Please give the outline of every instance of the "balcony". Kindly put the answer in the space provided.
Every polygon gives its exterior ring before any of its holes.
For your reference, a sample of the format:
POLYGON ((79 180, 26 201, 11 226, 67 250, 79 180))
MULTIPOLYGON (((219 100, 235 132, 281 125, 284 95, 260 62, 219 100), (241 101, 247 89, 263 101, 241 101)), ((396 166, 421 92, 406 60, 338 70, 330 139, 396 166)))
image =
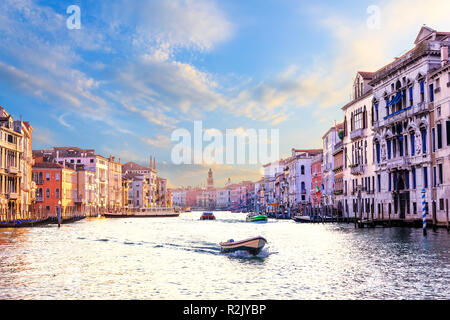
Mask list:
POLYGON ((339 141, 339 142, 335 144, 333 154, 333 156, 343 151, 343 141, 339 141))
POLYGON ((352 131, 351 130, 350 136, 351 140, 360 139, 358 138, 363 138, 365 136, 364 131, 364 129, 360 128, 362 129, 356 129, 352 131))
POLYGON ((332 165, 331 163, 327 163, 322 166, 322 170, 323 172, 327 172, 331 170, 332 170, 332 165))
POLYGON ((302 189, 301 192, 301 194, 306 194, 307 193, 306 189, 302 189))
POLYGON ((390 170, 395 169, 404 169, 405 167, 409 167, 411 164, 410 157, 403 157, 401 158, 391 159, 386 162, 386 168, 390 170))
POLYGON ((36 196, 36 202, 43 202, 43 196, 36 196))
POLYGON ((364 165, 353 165, 355 166, 351 166, 351 174, 354 175, 362 175, 364 172, 364 165))
POLYGON ((18 174, 19 171, 18 168, 12 166, 8 166, 10 167, 7 167, 7 172, 11 174, 18 174))
POLYGON ((10 193, 6 195, 9 200, 17 200, 18 198, 18 194, 16 193, 10 193))
POLYGON ((419 103, 415 106, 414 105, 413 112, 414 114, 419 113, 427 112, 428 110, 427 104, 424 101, 419 103))

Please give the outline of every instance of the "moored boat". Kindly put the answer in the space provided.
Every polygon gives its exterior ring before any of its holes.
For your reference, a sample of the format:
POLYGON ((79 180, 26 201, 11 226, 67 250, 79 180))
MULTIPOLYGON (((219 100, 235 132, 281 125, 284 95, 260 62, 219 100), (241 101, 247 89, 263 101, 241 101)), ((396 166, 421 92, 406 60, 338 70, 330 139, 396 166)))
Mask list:
POLYGON ((226 242, 220 243, 221 249, 222 252, 226 253, 238 251, 246 251, 254 255, 256 255, 260 252, 267 242, 266 238, 259 236, 257 237, 251 238, 239 241, 235 241, 231 239, 226 242))
POLYGON ((205 211, 200 218, 200 220, 215 220, 216 218, 213 213, 214 212, 207 212, 205 211))
POLYGON ((249 215, 246 217, 246 221, 249 222, 264 222, 268 220, 268 218, 267 216, 263 214, 258 214, 260 215, 249 215))
POLYGON ((311 218, 308 216, 294 216, 293 220, 297 222, 308 223, 306 222, 311 222, 311 218))

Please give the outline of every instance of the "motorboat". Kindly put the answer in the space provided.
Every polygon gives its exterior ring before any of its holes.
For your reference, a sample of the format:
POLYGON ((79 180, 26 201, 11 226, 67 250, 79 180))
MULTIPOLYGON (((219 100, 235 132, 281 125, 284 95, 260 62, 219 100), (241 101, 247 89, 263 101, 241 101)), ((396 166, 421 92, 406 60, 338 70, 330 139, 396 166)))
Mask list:
POLYGON ((260 215, 249 215, 246 217, 246 221, 249 222, 265 222, 269 219, 268 218, 267 216, 263 214, 258 214, 260 215))
POLYGON ((311 220, 310 216, 295 216, 294 215, 293 220, 297 222, 306 223, 311 222, 311 220))
POLYGON ((216 218, 213 213, 214 212, 205 211, 200 218, 200 220, 215 220, 216 218))
POLYGON ((266 238, 260 236, 251 238, 239 241, 235 241, 231 239, 226 242, 220 242, 221 250, 224 253, 228 253, 238 251, 246 251, 254 255, 258 255, 267 242, 266 238))

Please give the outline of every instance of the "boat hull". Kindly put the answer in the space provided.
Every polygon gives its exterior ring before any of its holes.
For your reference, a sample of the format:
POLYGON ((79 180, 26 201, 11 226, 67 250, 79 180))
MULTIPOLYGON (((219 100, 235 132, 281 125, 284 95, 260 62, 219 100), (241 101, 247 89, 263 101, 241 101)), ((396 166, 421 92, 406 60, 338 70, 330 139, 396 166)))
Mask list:
POLYGON ((295 221, 301 223, 307 223, 311 222, 311 220, 309 216, 296 216, 292 219, 295 221))
POLYGON ((214 220, 217 218, 214 216, 202 216, 201 215, 200 220, 214 220))
POLYGON ((259 215, 257 216, 247 217, 246 220, 248 222, 266 222, 268 220, 267 216, 263 215, 259 215))
POLYGON ((240 241, 232 242, 224 242, 220 243, 221 247, 221 251, 224 253, 227 253, 239 251, 246 251, 254 255, 255 255, 259 254, 267 242, 263 237, 255 237, 257 238, 252 238, 240 241))
POLYGON ((200 220, 215 220, 216 218, 212 212, 203 212, 202 217, 201 215, 200 220))

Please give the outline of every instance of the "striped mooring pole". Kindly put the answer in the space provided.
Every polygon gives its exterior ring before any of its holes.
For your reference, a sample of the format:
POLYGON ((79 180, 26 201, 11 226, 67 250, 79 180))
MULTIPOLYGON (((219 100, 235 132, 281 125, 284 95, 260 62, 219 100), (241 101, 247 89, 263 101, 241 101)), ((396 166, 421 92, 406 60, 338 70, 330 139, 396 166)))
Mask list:
POLYGON ((425 196, 426 192, 425 189, 422 189, 422 209, 423 227, 423 235, 425 236, 427 235, 426 224, 426 207, 425 196))

